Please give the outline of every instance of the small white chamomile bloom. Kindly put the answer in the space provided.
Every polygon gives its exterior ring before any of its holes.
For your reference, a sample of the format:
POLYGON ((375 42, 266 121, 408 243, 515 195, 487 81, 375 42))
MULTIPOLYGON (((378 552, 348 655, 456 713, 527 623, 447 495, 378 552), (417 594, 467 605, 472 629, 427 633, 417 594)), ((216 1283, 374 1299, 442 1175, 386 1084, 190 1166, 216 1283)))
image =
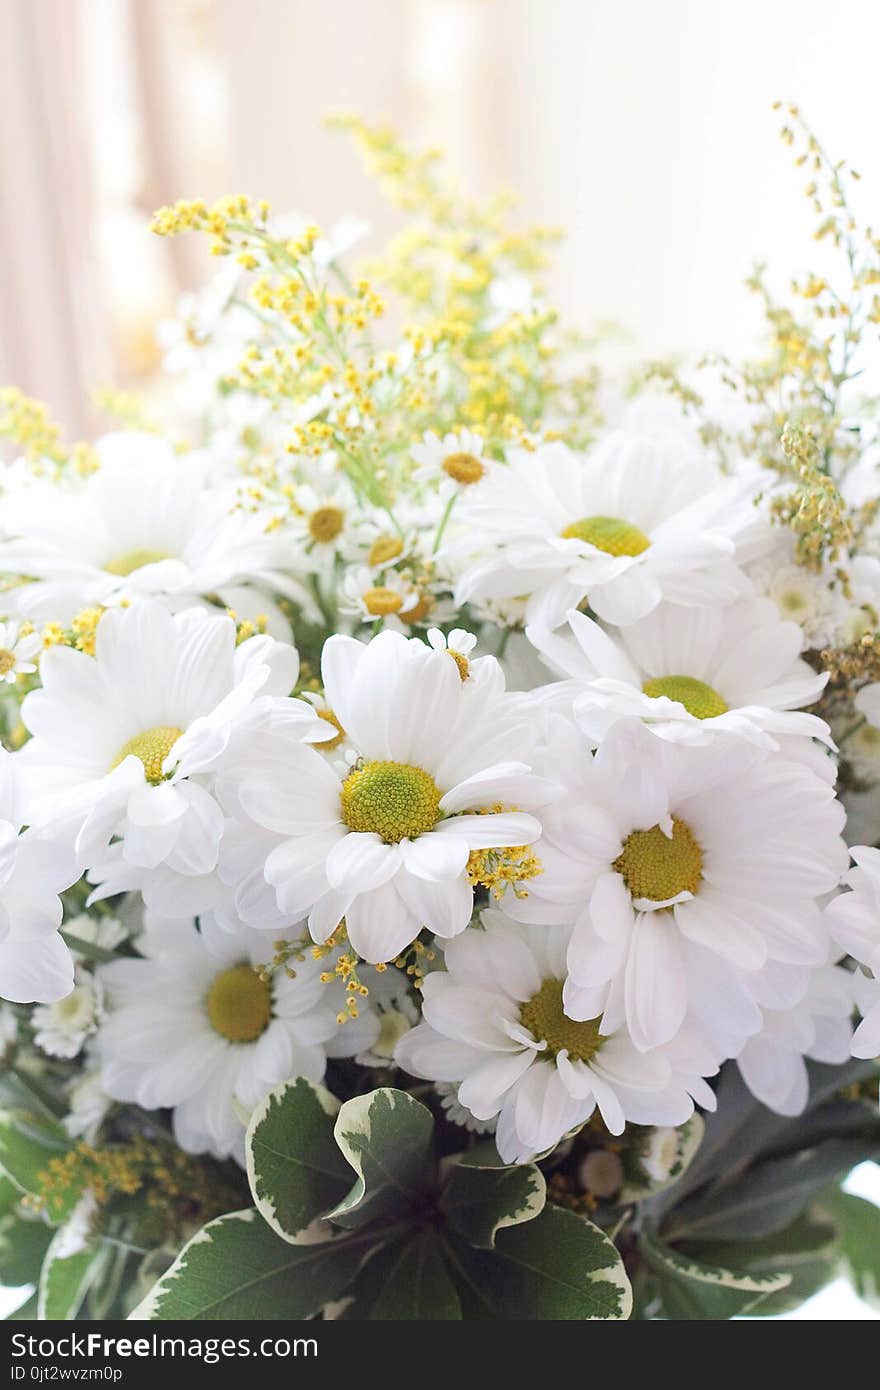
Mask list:
POLYGON ((74 987, 64 998, 52 1004, 37 1006, 30 1018, 35 1031, 34 1042, 46 1055, 67 1059, 77 1056, 89 1038, 97 1029, 102 1013, 102 988, 99 979, 80 967, 76 972, 74 987))
POLYGON ((42 640, 39 634, 34 631, 22 631, 22 626, 14 621, 0 622, 0 683, 14 684, 20 675, 32 674, 37 670, 36 659, 42 646, 42 640))
POLYGON ((484 930, 471 928, 444 948, 447 970, 430 973, 423 984, 423 1022, 400 1040, 395 1054, 398 1064, 413 1075, 457 1085, 457 1102, 481 1122, 497 1117, 496 1144, 504 1162, 522 1163, 555 1146, 563 1136, 584 1124, 597 1108, 611 1133, 620 1135, 627 1121, 681 1124, 693 1113, 693 1098, 673 1063, 659 1050, 646 1055, 635 1048, 623 1028, 603 1035, 599 1018, 576 1021, 565 1015, 562 995, 566 969, 567 931, 514 924, 499 912, 483 913, 484 930))
POLYGON ((664 738, 691 743, 707 743, 718 734, 735 734, 768 749, 778 749, 777 736, 794 735, 831 742, 827 725, 821 719, 796 709, 818 699, 828 675, 816 672, 799 657, 803 635, 798 626, 780 621, 775 607, 768 600, 747 600, 721 608, 689 608, 663 603, 648 616, 614 634, 575 610, 568 615, 568 634, 528 628, 528 637, 548 664, 569 679, 560 686, 546 688, 542 695, 570 698, 575 718, 594 747, 621 718, 639 718, 664 738))
POLYGON ((618 433, 609 435, 584 458, 559 443, 509 452, 505 462, 487 462, 485 476, 459 500, 455 520, 466 536, 454 544, 473 549, 473 560, 455 585, 458 604, 528 595, 527 621, 553 629, 588 596, 591 607, 603 621, 623 626, 642 618, 664 600, 688 606, 725 604, 749 592, 749 584, 737 566, 735 535, 748 529, 736 485, 721 478, 700 453, 685 454, 662 435, 640 437, 618 433))
POLYGON ((484 439, 467 428, 445 434, 442 438, 432 431, 426 432, 421 442, 412 446, 410 452, 417 465, 413 478, 445 497, 467 489, 480 481, 486 472, 486 462, 483 458, 484 439))
POLYGON ((368 565, 352 566, 344 575, 340 600, 340 611, 358 617, 361 621, 371 624, 383 621, 391 630, 404 631, 403 624, 419 620, 426 612, 425 597, 409 578, 394 569, 385 568, 378 575, 368 565))
POLYGON ((202 931, 177 921, 166 927, 154 926, 141 941, 144 957, 116 961, 101 970, 106 996, 106 1014, 97 1037, 102 1061, 101 1084, 110 1097, 151 1109, 172 1107, 175 1139, 185 1151, 243 1160, 246 1117, 274 1085, 299 1074, 317 1083, 323 1079, 328 1056, 350 1056, 372 1045, 379 1027, 368 1007, 342 1025, 337 1020, 346 1003, 341 983, 322 984, 323 963, 308 957, 297 963, 293 979, 279 968, 267 978, 256 969, 271 955, 264 936, 244 932, 202 931))
POLYGON ((368 962, 390 961, 426 927, 445 938, 465 929, 473 909, 473 886, 467 870, 471 853, 527 846, 537 837, 541 825, 529 811, 556 795, 555 786, 533 775, 528 761, 533 737, 519 698, 496 693, 482 701, 446 653, 386 631, 365 644, 337 634, 324 644, 322 670, 326 699, 359 758, 346 774, 299 740, 274 739, 259 753, 225 759, 217 790, 230 815, 282 838, 265 860, 265 878, 276 890, 278 909, 294 918, 306 916, 315 942, 327 940, 344 916, 352 947, 368 962))

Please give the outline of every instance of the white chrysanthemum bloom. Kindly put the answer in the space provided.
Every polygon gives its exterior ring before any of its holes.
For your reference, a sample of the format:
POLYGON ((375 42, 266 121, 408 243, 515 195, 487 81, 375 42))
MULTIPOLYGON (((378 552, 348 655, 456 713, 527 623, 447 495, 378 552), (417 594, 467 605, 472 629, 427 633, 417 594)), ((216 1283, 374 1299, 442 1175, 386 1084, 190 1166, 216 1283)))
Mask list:
POLYGON ((488 460, 483 459, 484 439, 469 429, 447 433, 442 439, 433 431, 426 432, 421 442, 412 446, 410 452, 417 465, 413 475, 414 482, 423 484, 447 498, 476 484, 484 477, 488 460))
POLYGON ((141 941, 144 958, 115 961, 101 970, 106 996, 106 1015, 98 1034, 104 1090, 114 1099, 136 1103, 146 1109, 172 1108, 175 1139, 188 1152, 243 1159, 243 1138, 249 1112, 273 1086, 297 1074, 319 1083, 324 1078, 327 1056, 350 1056, 370 1045, 379 1028, 368 1007, 342 1025, 336 1020, 345 1005, 343 985, 321 983, 323 964, 308 957, 297 964, 294 978, 277 969, 268 980, 253 968, 267 961, 267 938, 253 933, 200 932, 175 921, 171 930, 153 929, 141 941))
POLYGON ((748 593, 750 586, 736 564, 734 534, 747 529, 751 519, 734 483, 723 481, 701 454, 683 454, 679 443, 662 435, 638 437, 611 433, 587 457, 579 457, 557 442, 532 451, 512 450, 505 463, 487 462, 485 476, 459 500, 455 527, 475 558, 455 585, 457 603, 529 595, 528 621, 553 629, 587 596, 600 619, 624 626, 650 613, 663 599, 689 606, 725 604, 748 593))
MULTIPOLYGON (((100 949, 111 950, 132 934, 132 925, 123 923, 118 917, 101 913, 81 913, 65 921, 64 930, 67 936, 81 942, 96 946, 100 949)), ((81 955, 75 944, 72 949, 77 956, 81 955)))
POLYGON ((52 1004, 38 1006, 32 1013, 31 1022, 35 1032, 34 1043, 49 1056, 70 1059, 78 1055, 89 1038, 97 1029, 102 1013, 102 988, 99 979, 82 968, 77 968, 73 990, 62 999, 52 1004))
POLYGON ((809 761, 771 755, 739 739, 717 739, 709 747, 692 747, 663 740, 635 721, 621 721, 609 732, 592 761, 577 758, 576 745, 560 726, 551 727, 558 775, 565 777, 568 797, 543 815, 543 835, 533 848, 545 872, 531 883, 527 900, 508 898, 506 910, 529 921, 573 922, 565 1005, 574 1018, 601 1015, 607 1031, 626 1023, 637 1047, 650 1049, 675 1038, 691 1006, 723 1027, 726 1008, 734 1032, 743 990, 755 992, 757 974, 769 960, 807 967, 825 963, 829 935, 815 898, 835 888, 847 858, 840 834, 845 816, 830 783, 813 772, 809 761))
POLYGON ((856 865, 845 873, 843 880, 851 891, 841 893, 830 901, 825 910, 826 921, 831 935, 843 951, 876 975, 880 976, 880 850, 870 846, 858 845, 849 850, 856 865))
POLYGON ((394 630, 403 631, 403 624, 418 620, 427 613, 424 596, 411 580, 396 570, 387 568, 378 575, 366 565, 356 565, 347 570, 343 578, 340 596, 340 611, 358 617, 364 622, 372 624, 382 620, 394 630))
POLYGON ((87 1048, 87 1064, 85 1070, 76 1074, 68 1094, 69 1111, 62 1121, 65 1130, 71 1137, 83 1139, 92 1145, 96 1140, 101 1126, 112 1105, 112 1098, 107 1095, 101 1084, 99 1064, 94 1054, 94 1039, 87 1048))
POLYGON ((782 1115, 795 1116, 804 1111, 809 1095, 809 1079, 805 1058, 836 1065, 842 1064, 850 1055, 852 1037, 853 987, 854 976, 840 967, 828 964, 812 972, 806 995, 790 1009, 764 1010, 762 1030, 747 1040, 735 1058, 740 1072, 751 1093, 769 1108, 782 1115))
MULTIPOLYGON (((33 736, 17 756, 24 771, 28 819, 33 824, 65 826, 75 839, 77 853, 89 868, 102 856, 112 836, 119 836, 123 860, 146 871, 163 865, 183 876, 208 875, 215 867, 224 818, 209 788, 212 772, 237 728, 246 720, 272 719, 277 702, 268 697, 286 695, 296 681, 299 660, 293 647, 259 635, 237 645, 234 622, 193 608, 173 616, 158 602, 144 600, 126 609, 107 610, 97 627, 95 657, 61 646, 48 650, 41 663, 42 689, 32 692, 22 704, 22 718, 33 736)), ((303 701, 281 700, 286 719, 305 737, 324 738, 328 728, 303 701)))
POLYGON ((32 674, 38 669, 35 660, 42 646, 42 640, 39 634, 33 631, 22 633, 20 624, 13 621, 0 622, 0 683, 14 684, 20 675, 32 674))
POLYGON ((681 1124, 693 1113, 693 1100, 673 1063, 660 1051, 640 1054, 622 1028, 603 1035, 599 1017, 575 1022, 562 1009, 568 931, 515 924, 498 912, 483 913, 485 930, 471 929, 445 947, 447 971, 428 974, 423 985, 423 1023, 400 1039, 395 1056, 399 1065, 414 1075, 442 1082, 458 1082, 457 1101, 480 1121, 497 1117, 496 1144, 504 1162, 523 1162, 552 1147, 568 1132, 580 1127, 597 1108, 611 1133, 620 1134, 627 1122, 681 1124))
POLYGON ((80 610, 149 594, 158 598, 177 609, 212 594, 245 616, 276 609, 268 595, 280 593, 311 608, 308 592, 288 574, 291 538, 272 525, 272 513, 239 505, 233 487, 208 486, 205 465, 197 456, 180 456, 156 436, 131 432, 108 435, 97 446, 101 467, 74 488, 38 481, 4 498, 4 529, 8 538, 0 542, 0 569, 27 579, 13 594, 18 612, 36 622, 68 621, 80 610))
POLYGON ((556 693, 572 697, 574 717, 594 747, 620 718, 640 718, 663 738, 704 745, 720 734, 733 733, 772 751, 778 749, 777 736, 794 735, 818 739, 833 746, 825 721, 797 709, 816 700, 827 682, 827 674, 817 673, 799 657, 803 634, 795 624, 781 622, 773 605, 767 600, 747 600, 722 608, 688 608, 663 603, 648 616, 613 635, 576 610, 568 615, 570 634, 528 628, 528 636, 545 660, 568 680, 556 693))
POLYGON ((871 1059, 880 1057, 880 977, 867 975, 858 970, 853 977, 853 990, 857 1006, 862 1018, 852 1038, 851 1052, 856 1058, 871 1059))
POLYGON ((0 747, 0 997, 18 1003, 53 1003, 68 994, 74 985, 74 965, 70 951, 59 932, 63 911, 59 894, 80 878, 81 869, 68 842, 30 829, 20 834, 20 827, 26 819, 17 759, 0 747))
POLYGON ((387 631, 365 644, 337 634, 324 644, 322 670, 326 699, 360 758, 345 776, 317 752, 290 738, 224 763, 217 789, 230 814, 284 838, 267 857, 264 876, 276 889, 278 908, 296 919, 307 914, 314 941, 326 941, 344 916, 353 949, 370 963, 391 960, 426 927, 446 938, 466 928, 473 909, 473 888, 467 872, 470 854, 526 846, 539 835, 540 823, 527 811, 553 797, 556 787, 533 775, 528 762, 533 738, 519 698, 496 695, 482 703, 449 655, 387 631))

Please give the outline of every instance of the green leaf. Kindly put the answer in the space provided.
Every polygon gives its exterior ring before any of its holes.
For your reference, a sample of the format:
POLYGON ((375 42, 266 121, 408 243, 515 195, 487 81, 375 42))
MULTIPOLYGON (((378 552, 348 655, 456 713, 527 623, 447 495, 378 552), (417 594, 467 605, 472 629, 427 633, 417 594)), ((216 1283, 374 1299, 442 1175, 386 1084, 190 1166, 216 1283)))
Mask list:
POLYGON ((27 1194, 42 1195, 38 1179, 51 1159, 68 1151, 71 1145, 63 1130, 34 1117, 30 1112, 18 1110, 0 1111, 0 1169, 19 1191, 27 1194))
POLYGON ((351 1291, 354 1299, 341 1315, 345 1320, 460 1320, 462 1316, 460 1299, 444 1259, 443 1250, 438 1234, 429 1227, 421 1227, 393 1245, 386 1246, 370 1259, 351 1291))
POLYGON ((823 1195, 820 1203, 822 1211, 827 1211, 837 1227, 839 1254, 846 1274, 859 1296, 875 1308, 880 1308, 880 1208, 859 1196, 841 1191, 823 1195))
POLYGON ((629 1318, 632 1307, 632 1291, 618 1251, 610 1240, 592 1222, 569 1211, 549 1204, 531 1221, 499 1231, 493 1251, 475 1249, 451 1231, 446 1238, 447 1255, 461 1296, 465 1317, 507 1320, 585 1320, 629 1318))
POLYGON ((640 1163, 640 1154, 650 1141, 653 1130, 647 1130, 641 1145, 636 1147, 634 1169, 622 1188, 617 1200, 620 1205, 641 1201, 669 1189, 681 1179, 693 1161, 703 1140, 704 1126, 703 1117, 696 1113, 691 1118, 674 1131, 675 1152, 665 1177, 660 1179, 652 1178, 640 1163))
POLYGON ((46 1253, 38 1283, 38 1319, 43 1320, 69 1320, 76 1317, 99 1265, 105 1259, 101 1246, 91 1241, 73 1253, 63 1253, 71 1246, 67 1229, 62 1226, 56 1231, 46 1253))
MULTIPOLYGON (((328 1091, 300 1077, 274 1088, 253 1112, 246 1135, 247 1174, 257 1209, 276 1233, 292 1243, 304 1236, 308 1241, 316 1237, 315 1223, 331 1208, 338 1203, 350 1187, 351 1171, 335 1140, 333 1122, 340 1105, 328 1091)), ((325 1238, 332 1238, 333 1229, 327 1226, 325 1238)))
POLYGON ((402 1214, 419 1206, 436 1178, 431 1154, 434 1122, 430 1111, 406 1092, 383 1087, 342 1104, 334 1129, 336 1142, 358 1178, 349 1193, 327 1216, 332 1221, 350 1228, 359 1227, 378 1218, 402 1214))
POLYGON ((496 1234, 500 1230, 535 1218, 544 1208, 546 1201, 546 1183, 543 1175, 534 1164, 511 1167, 480 1168, 464 1163, 455 1166, 440 1201, 440 1208, 445 1213, 448 1225, 472 1245, 490 1249, 494 1247, 496 1234))
POLYGON ((278 1237, 254 1208, 239 1212, 227 1214, 207 1224, 189 1241, 173 1263, 129 1317, 135 1320, 281 1320, 310 1318, 351 1284, 376 1237, 358 1234, 312 1245, 294 1245, 278 1237))
POLYGON ((26 1217, 14 1211, 9 1211, 0 1218, 0 1284, 11 1287, 37 1283, 45 1255, 53 1236, 52 1228, 40 1217, 26 1217))
POLYGON ((790 1273, 760 1275, 739 1272, 699 1262, 670 1248, 648 1233, 642 1232, 640 1247, 646 1262, 653 1272, 666 1316, 674 1320, 724 1320, 748 1313, 764 1299, 788 1287, 791 1281, 790 1273))
POLYGON ((866 1156, 864 1142, 860 1140, 828 1139, 812 1148, 757 1164, 723 1187, 711 1189, 676 1208, 664 1229, 666 1239, 734 1240, 747 1239, 785 1229, 833 1179, 846 1173, 866 1156))
POLYGON ((701 1263, 720 1266, 739 1272, 760 1275, 789 1273, 792 1281, 785 1289, 767 1296, 751 1312, 760 1316, 775 1316, 798 1307, 834 1277, 837 1255, 837 1232, 830 1220, 808 1212, 784 1231, 753 1240, 689 1245, 680 1252, 696 1259, 701 1263))

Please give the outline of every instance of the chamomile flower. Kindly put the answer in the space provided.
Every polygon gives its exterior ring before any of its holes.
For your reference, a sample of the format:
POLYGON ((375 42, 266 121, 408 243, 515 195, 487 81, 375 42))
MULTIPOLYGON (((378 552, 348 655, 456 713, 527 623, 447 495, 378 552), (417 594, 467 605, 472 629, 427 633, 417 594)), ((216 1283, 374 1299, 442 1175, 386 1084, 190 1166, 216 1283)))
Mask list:
POLYGON ((339 610, 357 617, 363 622, 371 624, 381 622, 395 630, 402 631, 404 623, 416 621, 428 611, 425 596, 408 578, 395 569, 387 568, 377 575, 369 566, 352 566, 344 575, 339 610))
POLYGON ((580 612, 569 613, 567 634, 528 629, 528 636, 548 664, 570 680, 556 691, 571 696, 575 718, 594 746, 620 718, 638 717, 664 738, 691 743, 707 743, 718 734, 735 734, 771 750, 779 747, 773 735, 800 735, 831 743, 827 726, 821 719, 795 710, 816 700, 828 679, 799 658, 803 633, 794 623, 783 623, 768 600, 747 600, 722 608, 688 608, 666 604, 613 636, 580 612))
POLYGON ((345 1003, 342 985, 321 983, 322 963, 309 957, 298 963, 293 977, 278 969, 268 977, 258 970, 269 954, 265 937, 252 933, 198 932, 193 924, 176 923, 171 931, 157 929, 142 938, 143 957, 116 961, 101 970, 108 1008, 98 1036, 102 1064, 101 1085, 109 1096, 150 1109, 173 1108, 174 1137, 187 1152, 242 1159, 244 1131, 249 1113, 272 1086, 296 1074, 320 1083, 328 1056, 350 1056, 372 1044, 379 1027, 368 1008, 342 1025, 336 1020, 345 1003))
POLYGON ((77 968, 73 989, 61 1000, 35 1008, 32 1015, 32 1024, 35 1031, 34 1043, 49 1056, 70 1059, 78 1055, 89 1038, 97 1029, 102 1013, 102 991, 100 980, 83 968, 77 968))
POLYGON ((37 669, 35 660, 42 646, 41 636, 33 630, 22 630, 22 625, 12 621, 0 622, 0 683, 14 684, 21 675, 33 674, 37 669))
POLYGON ((598 1017, 575 1022, 564 1010, 563 999, 568 932, 514 924, 497 912, 486 912, 483 930, 471 929, 444 948, 447 969, 427 975, 422 989, 424 1022, 403 1037, 396 1048, 396 1062, 411 1074, 440 1082, 458 1082, 457 1102, 481 1122, 497 1117, 496 1142, 501 1159, 509 1163, 524 1162, 553 1147, 566 1134, 584 1124, 597 1108, 610 1132, 621 1134, 627 1121, 680 1124, 693 1113, 693 1100, 670 1060, 659 1051, 640 1054, 622 1028, 603 1032, 598 1017))
POLYGON ((769 960, 793 967, 825 963, 829 933, 815 900, 835 887, 848 858, 840 836, 845 816, 830 784, 813 771, 809 761, 795 761, 735 739, 717 739, 709 747, 692 747, 663 740, 635 721, 621 721, 610 730, 592 761, 574 762, 575 747, 554 727, 558 776, 568 762, 567 798, 543 816, 543 834, 533 850, 545 867, 524 902, 510 897, 505 910, 532 921, 575 922, 569 949, 565 1008, 576 1018, 602 1016, 604 1028, 613 1030, 625 1023, 638 1049, 651 1049, 674 1039, 691 1009, 709 1011, 722 1028, 728 1011, 732 1027, 744 992, 746 1005, 757 975, 769 960))
POLYGON ((81 868, 65 838, 43 834, 31 828, 21 833, 19 829, 26 818, 20 783, 18 758, 0 748, 0 997, 18 1003, 34 1002, 51 1004, 69 994, 74 984, 74 965, 70 951, 59 932, 63 910, 59 894, 79 879, 81 868))
POLYGON ((486 472, 487 461, 483 459, 484 439, 471 430, 461 429, 441 437, 430 431, 424 435, 421 443, 413 445, 410 452, 417 466, 412 479, 446 497, 467 489, 481 481, 486 472))
POLYGON ((287 572, 291 542, 274 523, 272 512, 240 506, 234 488, 209 486, 204 462, 196 456, 179 456, 157 437, 132 432, 106 436, 96 447, 101 466, 78 485, 64 488, 39 480, 5 497, 3 525, 8 537, 0 543, 0 569, 28 578, 12 595, 19 613, 35 622, 68 621, 79 611, 149 594, 161 600, 176 609, 212 594, 243 612, 242 590, 251 591, 254 611, 274 606, 269 591, 310 606, 309 593, 287 572))
POLYGON ((32 692, 22 704, 22 719, 33 736, 18 756, 22 768, 30 823, 65 828, 87 868, 93 866, 116 835, 125 861, 144 871, 164 866, 183 877, 209 874, 215 867, 224 818, 209 788, 212 771, 242 721, 285 717, 307 736, 325 737, 326 729, 304 702, 283 700, 277 717, 270 697, 287 695, 298 675, 296 649, 261 635, 236 645, 236 629, 231 619, 191 608, 173 617, 160 603, 144 600, 126 609, 107 610, 97 627, 95 657, 66 647, 48 649, 41 662, 42 689, 32 692))
POLYGON ((736 564, 735 533, 748 525, 736 484, 721 481, 701 454, 684 455, 662 435, 640 437, 620 433, 608 435, 588 456, 579 458, 560 443, 510 452, 505 462, 487 462, 485 476, 460 499, 455 516, 456 527, 477 539, 458 541, 476 552, 455 587, 458 604, 529 595, 528 621, 553 629, 587 597, 600 619, 626 626, 651 612, 663 599, 688 606, 725 604, 748 593, 750 587, 736 564))
POLYGON ((554 796, 556 787, 533 775, 528 762, 533 738, 517 698, 472 699, 455 661, 445 653, 387 631, 366 644, 337 634, 325 643, 322 666, 325 695, 359 758, 345 775, 314 750, 293 739, 277 739, 261 753, 226 759, 217 788, 230 813, 283 838, 265 860, 265 878, 276 889, 278 909, 292 917, 307 916, 314 941, 326 941, 344 916, 352 948, 369 963, 391 960, 426 927, 445 938, 465 929, 473 910, 473 855, 496 876, 502 873, 508 849, 527 847, 538 835, 541 825, 529 811, 554 796))

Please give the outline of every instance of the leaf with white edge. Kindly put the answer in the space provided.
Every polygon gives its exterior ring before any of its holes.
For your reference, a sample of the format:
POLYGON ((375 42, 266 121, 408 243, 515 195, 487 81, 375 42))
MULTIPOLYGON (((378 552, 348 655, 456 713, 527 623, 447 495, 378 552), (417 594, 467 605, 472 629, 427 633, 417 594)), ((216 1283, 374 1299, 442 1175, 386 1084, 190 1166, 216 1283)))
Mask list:
POLYGON ((704 1121, 696 1112, 692 1117, 677 1129, 667 1131, 656 1129, 647 1131, 640 1143, 635 1146, 632 1162, 632 1172, 623 1186, 617 1200, 621 1205, 638 1202, 671 1188, 683 1176, 694 1159, 702 1141, 704 1132, 704 1121), (658 1135, 668 1142, 670 1150, 668 1155, 663 1155, 663 1177, 652 1177, 642 1162, 650 1144, 657 1142, 658 1135))
POLYGON ((493 1251, 475 1249, 451 1231, 445 1239, 448 1260, 461 1298, 465 1317, 504 1320, 600 1320, 629 1318, 632 1308, 632 1291, 619 1253, 608 1237, 592 1222, 568 1210, 548 1204, 534 1219, 498 1232, 493 1251))
POLYGON ((656 1280, 666 1316, 673 1320, 725 1320, 748 1313, 764 1299, 787 1288, 791 1282, 791 1273, 782 1273, 761 1275, 741 1272, 701 1263, 673 1250, 644 1231, 640 1243, 641 1251, 656 1280))
POLYGON ((540 1170, 533 1163, 515 1167, 489 1168, 476 1167, 465 1163, 455 1165, 440 1201, 440 1208, 445 1213, 448 1225, 472 1245, 490 1249, 494 1247, 496 1235, 502 1229, 531 1220, 539 1215, 546 1203, 546 1182, 540 1170))
MULTIPOLYGON (((351 1185, 351 1170, 335 1141, 333 1124, 340 1107, 338 1101, 325 1089, 299 1077, 272 1089, 251 1115, 246 1138, 246 1159, 248 1180, 258 1210, 275 1232, 284 1239, 296 1243, 302 1238, 308 1244, 320 1236, 320 1218, 340 1201, 351 1185)), ((335 1235, 333 1228, 325 1225, 326 1240, 335 1235)))
POLYGON ((68 1230, 62 1226, 56 1232, 46 1253, 38 1283, 38 1319, 43 1320, 70 1320, 75 1318, 105 1256, 100 1244, 90 1243, 72 1250, 68 1230))
POLYGON ((398 1242, 384 1248, 372 1257, 349 1292, 354 1297, 341 1313, 342 1320, 410 1320, 415 1321, 460 1320, 462 1316, 460 1299, 446 1264, 439 1235, 429 1227, 415 1228, 398 1242))
POLYGON ((406 1092, 390 1088, 380 1088, 342 1104, 334 1129, 337 1144, 358 1178, 348 1194, 333 1210, 326 1213, 328 1219, 350 1228, 359 1227, 378 1218, 404 1214, 420 1205, 436 1179, 432 1151, 434 1122, 430 1111, 406 1092))
POLYGON ((130 1316, 132 1320, 291 1320, 313 1318, 327 1302, 338 1298, 355 1277, 376 1238, 368 1235, 340 1236, 336 1241, 296 1246, 278 1237, 254 1208, 216 1218, 197 1233, 130 1316))
POLYGON ((836 1191, 821 1197, 821 1209, 829 1214, 838 1231, 838 1252, 842 1261, 843 1269, 859 1296, 875 1308, 880 1308, 880 1208, 859 1196, 841 1191, 836 1191))
POLYGON ((834 1277, 837 1254, 837 1232, 830 1219, 808 1212, 785 1230, 748 1241, 731 1241, 688 1246, 681 1252, 703 1264, 720 1266, 729 1270, 754 1275, 791 1274, 791 1282, 784 1290, 767 1296, 752 1311, 752 1316, 776 1316, 799 1307, 809 1297, 827 1284, 834 1277))
POLYGON ((44 1258, 53 1235, 52 1229, 39 1217, 26 1217, 12 1210, 0 1217, 0 1284, 9 1287, 17 1287, 37 1282, 44 1258))

